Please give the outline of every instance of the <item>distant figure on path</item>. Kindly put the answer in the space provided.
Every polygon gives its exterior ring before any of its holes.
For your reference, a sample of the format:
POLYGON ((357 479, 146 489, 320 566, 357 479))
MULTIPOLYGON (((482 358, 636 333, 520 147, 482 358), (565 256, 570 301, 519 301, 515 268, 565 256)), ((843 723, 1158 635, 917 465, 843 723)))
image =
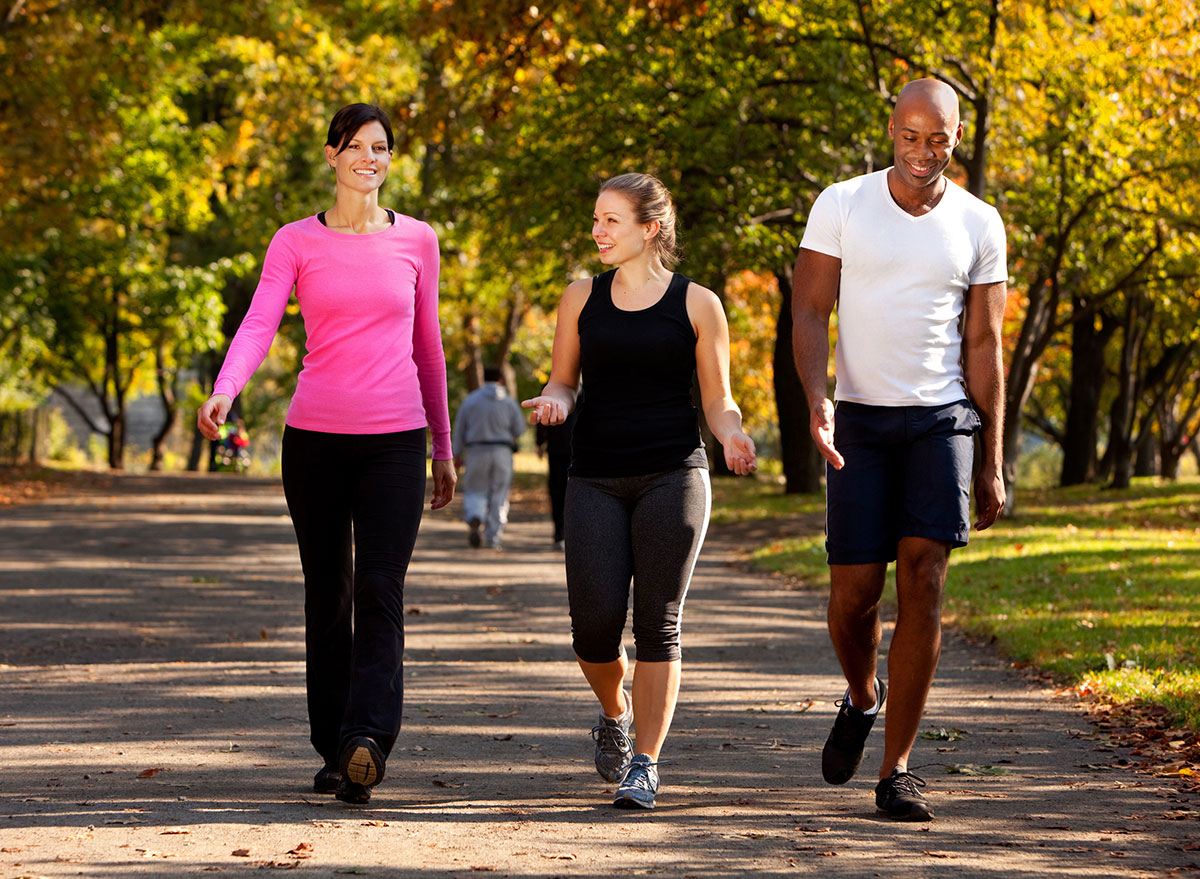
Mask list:
POLYGON ((582 389, 577 392, 576 406, 562 424, 549 426, 538 424, 536 428, 536 443, 540 455, 544 453, 547 463, 547 482, 553 528, 553 546, 560 551, 565 548, 565 505, 571 454, 571 440, 575 422, 582 402, 582 389))
POLYGON ((573 455, 566 497, 565 558, 574 650, 584 675, 600 703, 600 718, 593 730, 596 769, 607 781, 618 782, 614 806, 653 809, 659 785, 657 761, 674 713, 681 675, 680 624, 685 596, 708 523, 711 501, 706 457, 691 396, 693 376, 697 375, 707 422, 722 445, 729 468, 742 476, 756 469, 755 445, 741 428, 741 414, 729 391, 729 333, 721 303, 713 292, 666 268, 676 260, 675 210, 669 192, 654 176, 626 173, 603 183, 596 203, 592 232, 602 263, 617 267, 596 277, 570 283, 558 309, 551 377, 542 394, 521 404, 533 410, 531 420, 541 425, 561 425, 573 409, 582 371, 587 393, 573 433, 573 455), (633 631, 637 652, 631 699, 623 687, 628 665, 622 641, 633 580, 633 631))
POLYGON ((926 783, 907 768, 939 656, 941 637, 940 609, 950 550, 968 542, 975 433, 981 432, 981 457, 975 469, 976 529, 994 524, 1005 503, 1002 464, 1003 387, 1001 337, 1007 277, 1004 227, 996 210, 945 178, 944 173, 963 134, 956 92, 936 79, 912 81, 902 90, 887 128, 894 145, 894 166, 829 186, 813 204, 795 267, 793 297, 795 361, 811 409, 810 431, 827 464, 827 548, 831 577, 828 629, 848 684, 822 755, 823 776, 831 785, 847 783, 861 763, 866 738, 891 687, 883 759, 875 792, 877 808, 899 820, 929 820, 933 813, 921 790, 926 783), (881 636, 879 605, 888 563, 895 560, 899 611, 888 655, 888 683, 876 675, 881 636), (827 398, 830 314, 838 310, 835 404, 827 398))
POLYGON ((312 744, 324 762, 314 779, 314 790, 353 804, 368 803, 371 788, 384 777, 385 763, 400 729, 403 691, 404 579, 417 535, 426 484, 426 427, 433 436, 432 509, 444 507, 453 497, 456 479, 452 458, 445 368, 438 314, 439 249, 435 231, 424 222, 379 207, 378 194, 391 164, 393 136, 387 116, 377 106, 354 103, 339 110, 331 122, 323 154, 337 181, 334 207, 278 229, 267 251, 261 277, 248 312, 232 342, 211 396, 198 410, 198 430, 215 439, 233 401, 267 354, 293 288, 305 323, 307 351, 287 416, 282 445, 282 479, 304 569, 308 706, 312 744))
POLYGON ((484 384, 466 396, 455 417, 453 449, 456 463, 466 467, 462 487, 464 518, 469 528, 469 546, 500 549, 509 509, 509 497, 513 476, 513 454, 526 426, 523 410, 509 394, 500 368, 488 367, 484 371, 484 384))

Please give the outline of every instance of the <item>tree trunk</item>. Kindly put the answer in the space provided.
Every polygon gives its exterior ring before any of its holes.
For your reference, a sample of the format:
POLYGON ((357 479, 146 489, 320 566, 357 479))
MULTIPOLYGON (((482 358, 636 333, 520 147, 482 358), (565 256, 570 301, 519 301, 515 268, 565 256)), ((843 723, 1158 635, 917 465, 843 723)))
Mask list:
MULTIPOLYGON (((1100 328, 1089 314, 1072 323, 1071 379, 1063 449, 1064 454, 1060 482, 1064 486, 1087 483, 1095 479, 1097 459, 1097 440, 1100 406, 1100 398, 1105 372, 1105 347, 1115 328, 1108 320, 1102 320, 1100 328)), ((1076 297, 1073 302, 1075 312, 1081 315, 1087 308, 1086 300, 1076 297)))
POLYGON ((1136 404, 1139 394, 1138 365, 1141 359, 1141 352, 1148 325, 1148 312, 1151 305, 1139 296, 1131 295, 1127 303, 1123 329, 1123 340, 1119 368, 1119 382, 1118 393, 1112 409, 1109 450, 1106 456, 1110 460, 1112 476, 1110 488, 1126 488, 1130 487, 1133 470, 1133 435, 1136 404))
POLYGON ((1138 477, 1150 477, 1155 476, 1159 473, 1158 456, 1158 446, 1157 439, 1150 422, 1145 425, 1136 443, 1136 452, 1133 476, 1138 477))
POLYGON ((1039 360, 1053 332, 1053 318, 1057 303, 1057 293, 1048 281, 1037 281, 1030 288, 1026 313, 1012 356, 1005 388, 1005 420, 1002 444, 1004 462, 1003 469, 1007 498, 1003 515, 1010 516, 1017 511, 1017 470, 1021 450, 1023 427, 1023 414, 1036 380, 1039 360))
POLYGON ((161 339, 154 350, 155 362, 155 374, 160 398, 164 408, 164 419, 159 429, 152 438, 151 458, 149 466, 150 471, 161 471, 163 463, 165 442, 177 419, 178 398, 174 375, 168 376, 164 361, 163 345, 161 339))
POLYGON ((804 392, 795 366, 793 342, 793 324, 791 306, 791 268, 785 271, 776 273, 780 298, 780 305, 773 359, 774 390, 780 433, 780 451, 785 481, 785 492, 791 494, 820 492, 823 461, 811 437, 809 429, 809 413, 804 392))

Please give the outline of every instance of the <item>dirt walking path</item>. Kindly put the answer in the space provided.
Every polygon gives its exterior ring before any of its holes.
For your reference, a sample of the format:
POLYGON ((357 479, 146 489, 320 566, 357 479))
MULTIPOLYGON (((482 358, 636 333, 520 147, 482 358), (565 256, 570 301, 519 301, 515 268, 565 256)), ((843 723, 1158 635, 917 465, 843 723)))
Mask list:
POLYGON ((871 790, 882 739, 877 730, 859 777, 838 789, 820 782, 819 756, 842 686, 823 625, 823 597, 741 569, 729 537, 714 529, 699 565, 685 616, 685 689, 664 757, 659 808, 650 814, 617 810, 591 764, 590 727, 597 711, 571 658, 561 562, 540 513, 517 507, 504 553, 468 549, 456 508, 427 516, 409 579, 405 728, 369 808, 355 808, 309 792, 316 761, 306 738, 300 572, 286 510, 276 482, 232 478, 126 475, 0 513, 0 878, 177 876, 295 868, 312 876, 439 877, 781 876, 876 877, 1097 877, 1200 876, 1200 797, 1121 767, 1125 761, 1070 707, 1017 677, 990 651, 949 637, 925 726, 947 737, 919 741, 912 768, 925 778, 937 819, 926 825, 896 824, 876 815, 871 790))

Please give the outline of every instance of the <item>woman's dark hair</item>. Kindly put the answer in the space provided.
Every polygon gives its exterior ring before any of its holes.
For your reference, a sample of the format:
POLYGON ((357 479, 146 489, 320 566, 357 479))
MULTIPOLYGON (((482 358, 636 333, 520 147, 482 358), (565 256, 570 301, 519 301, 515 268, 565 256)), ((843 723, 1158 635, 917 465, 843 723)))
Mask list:
POLYGON ((671 195, 663 183, 652 175, 640 173, 627 173, 609 179, 602 184, 599 192, 612 191, 625 195, 633 207, 636 223, 645 224, 658 221, 660 229, 652 243, 659 257, 666 267, 670 268, 681 258, 677 242, 676 213, 671 195))
POLYGON ((344 150, 352 138, 363 125, 373 121, 379 121, 385 130, 388 150, 392 150, 395 143, 388 115, 378 106, 362 103, 355 103, 343 107, 334 115, 329 127, 326 145, 334 147, 338 154, 344 150))

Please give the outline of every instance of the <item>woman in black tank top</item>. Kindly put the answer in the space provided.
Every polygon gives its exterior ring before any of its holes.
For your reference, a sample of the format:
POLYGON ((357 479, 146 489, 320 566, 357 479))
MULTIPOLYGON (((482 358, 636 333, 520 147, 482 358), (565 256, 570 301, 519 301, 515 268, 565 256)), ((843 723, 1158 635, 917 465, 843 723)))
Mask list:
POLYGON ((755 470, 755 443, 742 431, 740 411, 732 399, 728 379, 729 343, 727 322, 717 295, 667 268, 676 260, 674 205, 662 182, 646 174, 625 174, 606 181, 597 199, 592 232, 603 264, 616 267, 590 280, 577 281, 568 286, 558 310, 551 376, 541 395, 523 402, 535 424, 559 425, 573 409, 581 374, 587 393, 577 415, 567 493, 565 532, 566 569, 574 651, 602 711, 593 732, 596 768, 604 779, 618 783, 614 806, 653 809, 659 784, 656 765, 675 709, 681 672, 680 619, 686 592, 707 525, 711 503, 706 456, 690 391, 697 375, 706 419, 732 471, 743 476, 755 470), (632 697, 623 690, 628 664, 622 640, 632 582, 636 659, 632 697))

